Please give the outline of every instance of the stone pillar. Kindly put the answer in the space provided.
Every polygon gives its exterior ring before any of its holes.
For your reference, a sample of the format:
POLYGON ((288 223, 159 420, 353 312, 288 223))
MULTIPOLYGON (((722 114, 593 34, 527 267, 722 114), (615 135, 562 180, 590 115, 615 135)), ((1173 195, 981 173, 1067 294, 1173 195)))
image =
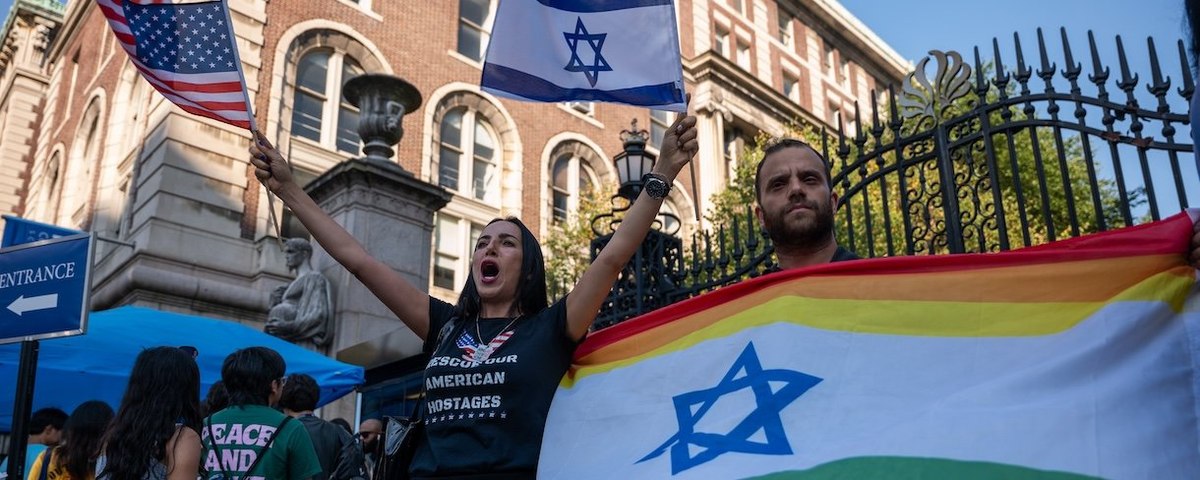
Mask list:
MULTIPOLYGON (((366 157, 342 162, 307 185, 305 189, 318 205, 365 247, 367 252, 398 272, 419 289, 426 289, 429 282, 434 213, 445 205, 452 196, 442 188, 419 180, 392 160, 392 148, 401 138, 400 120, 405 113, 419 107, 421 100, 415 88, 397 77, 371 74, 357 77, 346 84, 347 99, 361 108, 359 133, 365 145, 366 157)), ((370 368, 419 354, 422 342, 364 286, 322 248, 315 246, 312 260, 315 268, 328 278, 333 286, 335 333, 330 355, 340 360, 370 368)), ((327 406, 323 413, 326 418, 341 417, 354 420, 354 401, 352 397, 327 406)))

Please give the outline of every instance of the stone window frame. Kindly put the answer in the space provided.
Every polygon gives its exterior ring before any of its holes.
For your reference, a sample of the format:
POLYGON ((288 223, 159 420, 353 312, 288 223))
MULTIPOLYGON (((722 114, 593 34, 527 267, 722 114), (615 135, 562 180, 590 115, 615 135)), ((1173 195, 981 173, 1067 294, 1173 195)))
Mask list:
POLYGON ((497 141, 495 162, 499 165, 498 194, 501 206, 486 204, 461 191, 467 191, 460 185, 460 191, 453 191, 455 200, 459 199, 482 206, 497 213, 505 207, 518 208, 505 203, 505 196, 506 185, 513 185, 511 178, 516 175, 516 185, 521 185, 520 173, 514 164, 515 154, 510 148, 519 143, 515 126, 510 125, 506 117, 497 105, 475 92, 458 89, 445 95, 434 108, 430 128, 428 167, 428 182, 439 185, 439 154, 442 142, 441 137, 442 122, 446 114, 454 110, 463 109, 474 113, 475 118, 480 118, 489 126, 497 141))

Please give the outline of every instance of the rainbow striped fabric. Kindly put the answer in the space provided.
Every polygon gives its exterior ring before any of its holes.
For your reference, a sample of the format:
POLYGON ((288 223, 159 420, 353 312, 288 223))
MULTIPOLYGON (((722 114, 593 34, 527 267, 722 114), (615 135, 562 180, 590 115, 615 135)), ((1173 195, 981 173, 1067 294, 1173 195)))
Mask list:
POLYGON ((590 335, 554 398, 544 437, 538 478, 802 478, 1141 479, 1196 478, 1200 473, 1200 375, 1200 317, 1195 270, 1185 263, 1195 211, 1154 223, 1001 254, 885 258, 832 264, 774 274, 716 291, 590 335))

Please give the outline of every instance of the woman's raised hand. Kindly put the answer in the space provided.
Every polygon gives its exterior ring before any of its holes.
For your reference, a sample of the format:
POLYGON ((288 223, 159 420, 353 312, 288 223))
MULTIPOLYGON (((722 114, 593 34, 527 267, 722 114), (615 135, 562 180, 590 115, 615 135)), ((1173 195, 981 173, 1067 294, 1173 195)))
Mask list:
POLYGON ((254 138, 249 148, 252 164, 256 168, 255 175, 263 185, 267 187, 271 192, 278 193, 285 186, 293 182, 290 166, 278 151, 265 137, 261 132, 254 131, 254 138))
MULTIPOLYGON (((692 115, 680 115, 670 127, 664 136, 660 148, 660 156, 655 165, 654 172, 669 175, 668 179, 673 179, 684 166, 694 157, 698 150, 697 131, 696 127, 697 119, 692 115)), ((686 97, 686 102, 690 104, 690 92, 686 97)))

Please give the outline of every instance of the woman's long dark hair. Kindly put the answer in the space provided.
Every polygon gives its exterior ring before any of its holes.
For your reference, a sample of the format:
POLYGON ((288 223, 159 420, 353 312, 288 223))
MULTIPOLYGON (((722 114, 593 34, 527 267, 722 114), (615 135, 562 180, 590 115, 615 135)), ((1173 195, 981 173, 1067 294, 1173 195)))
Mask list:
POLYGON ((165 458, 169 441, 176 431, 176 424, 180 423, 198 432, 200 426, 199 403, 199 370, 191 355, 175 347, 154 347, 141 352, 136 359, 121 405, 105 437, 104 450, 106 465, 103 473, 111 480, 140 480, 154 461, 162 462, 165 458))
MULTIPOLYGON (((514 217, 492 219, 487 225, 502 221, 516 225, 521 233, 522 257, 521 270, 516 295, 518 313, 522 315, 534 315, 548 307, 545 265, 540 245, 530 230, 518 219, 514 217)), ((460 319, 472 319, 481 312, 481 300, 473 278, 473 271, 470 271, 456 305, 460 319)))
POLYGON ((74 410, 65 424, 63 434, 63 442, 54 449, 54 454, 60 464, 64 466, 70 477, 81 479, 88 478, 92 475, 103 436, 114 415, 113 409, 104 401, 92 400, 83 403, 74 410))
POLYGON ((1188 43, 1190 50, 1194 73, 1200 76, 1200 6, 1196 0, 1184 0, 1186 19, 1188 23, 1190 39, 1188 43))

